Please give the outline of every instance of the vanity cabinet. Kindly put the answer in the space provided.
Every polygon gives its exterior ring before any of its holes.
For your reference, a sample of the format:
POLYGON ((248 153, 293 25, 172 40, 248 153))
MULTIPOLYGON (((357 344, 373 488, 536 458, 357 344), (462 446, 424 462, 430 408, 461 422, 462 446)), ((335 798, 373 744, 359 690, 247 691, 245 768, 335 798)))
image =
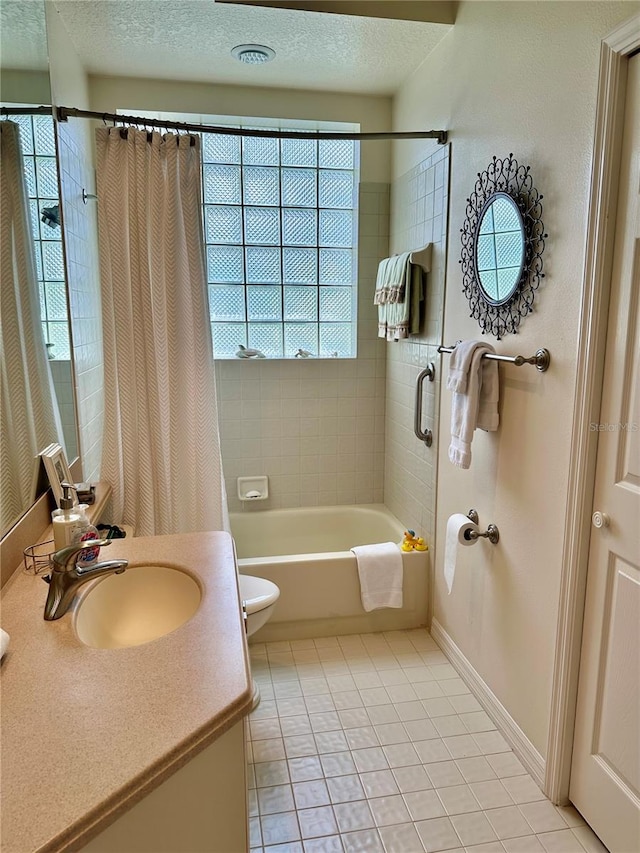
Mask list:
POLYGON ((242 853, 248 851, 248 827, 245 722, 241 720, 211 744, 80 849, 80 853, 113 853, 118 850, 132 853, 242 853))

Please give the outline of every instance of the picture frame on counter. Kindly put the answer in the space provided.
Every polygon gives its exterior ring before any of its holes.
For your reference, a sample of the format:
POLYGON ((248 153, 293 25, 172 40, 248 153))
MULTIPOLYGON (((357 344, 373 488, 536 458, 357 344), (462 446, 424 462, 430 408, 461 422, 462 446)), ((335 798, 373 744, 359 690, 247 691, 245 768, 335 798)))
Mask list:
MULTIPOLYGON (((53 494, 58 508, 60 507, 60 502, 63 495, 62 483, 74 484, 64 450, 60 444, 53 443, 39 453, 42 459, 53 494)), ((77 497, 74 489, 73 495, 74 505, 78 503, 77 497)))

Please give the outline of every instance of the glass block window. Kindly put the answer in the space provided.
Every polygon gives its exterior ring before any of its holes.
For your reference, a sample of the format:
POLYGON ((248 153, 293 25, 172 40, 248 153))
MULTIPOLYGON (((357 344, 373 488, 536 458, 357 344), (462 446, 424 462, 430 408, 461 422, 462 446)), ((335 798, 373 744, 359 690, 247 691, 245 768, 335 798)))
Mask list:
MULTIPOLYGON (((317 357, 351 358, 356 354, 357 205, 359 144, 349 140, 292 140, 203 134, 203 180, 205 232, 210 316, 215 358, 234 358, 240 344, 260 350, 268 358, 293 358, 300 348, 317 357)), ((230 123, 210 116, 200 119, 209 124, 222 125, 230 123)), ((284 122, 270 127, 288 130, 284 122)), ((315 124, 314 129, 329 129, 315 124)))
POLYGON ((33 234, 43 333, 50 359, 70 360, 70 346, 61 226, 52 224, 57 214, 59 222, 59 201, 58 178, 53 118, 47 115, 10 115, 6 117, 19 125, 20 136, 33 234))

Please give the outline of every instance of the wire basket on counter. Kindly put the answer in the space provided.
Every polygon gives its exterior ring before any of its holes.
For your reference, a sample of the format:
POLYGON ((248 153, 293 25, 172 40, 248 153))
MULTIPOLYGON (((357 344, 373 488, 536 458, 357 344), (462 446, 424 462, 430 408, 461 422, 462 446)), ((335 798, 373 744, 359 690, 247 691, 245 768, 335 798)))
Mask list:
POLYGON ((49 540, 44 542, 29 546, 23 550, 25 572, 34 575, 41 575, 50 570, 52 563, 52 558, 55 551, 54 540, 49 540))

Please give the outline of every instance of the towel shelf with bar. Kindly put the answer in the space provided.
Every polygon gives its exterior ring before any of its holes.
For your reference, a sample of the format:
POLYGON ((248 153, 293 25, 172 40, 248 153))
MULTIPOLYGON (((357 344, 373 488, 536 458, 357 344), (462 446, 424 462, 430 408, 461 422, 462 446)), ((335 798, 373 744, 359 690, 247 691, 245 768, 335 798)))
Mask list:
POLYGON ((414 422, 414 432, 417 438, 425 443, 426 447, 431 447, 433 438, 432 431, 428 429, 423 432, 422 425, 422 411, 423 389, 423 383, 426 378, 433 383, 435 376, 435 365, 431 363, 421 371, 417 378, 415 401, 414 422))
MULTIPOLYGON (((514 356, 508 356, 495 353, 486 353, 481 357, 505 363, 510 363, 519 366, 526 364, 530 364, 535 365, 540 372, 545 372, 549 367, 551 358, 550 353, 545 347, 537 350, 534 356, 526 357, 520 355, 514 356)), ((438 353, 453 353, 454 347, 442 346, 438 346, 438 353)))

